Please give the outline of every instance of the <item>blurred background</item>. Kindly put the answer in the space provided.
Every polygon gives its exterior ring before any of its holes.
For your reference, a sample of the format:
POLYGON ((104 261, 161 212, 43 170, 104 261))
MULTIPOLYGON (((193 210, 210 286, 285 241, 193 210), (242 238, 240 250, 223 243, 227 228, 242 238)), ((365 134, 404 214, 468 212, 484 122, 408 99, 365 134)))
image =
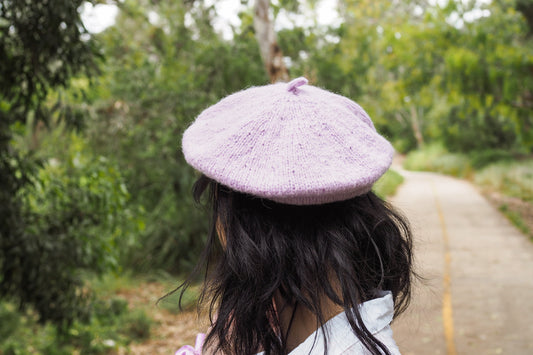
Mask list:
MULTIPOLYGON (((378 131, 392 141, 406 169, 434 171, 470 180, 526 235, 533 236, 533 0, 269 0, 204 0, 92 0, 0 0, 0 354, 73 354, 172 353, 204 329, 196 320, 195 302, 199 286, 184 295, 184 311, 178 310, 176 294, 154 303, 177 286, 192 269, 204 245, 206 227, 204 211, 194 207, 190 191, 196 174, 185 163, 180 148, 182 132, 201 111, 228 94, 244 88, 305 76, 311 83, 354 99, 371 115, 378 131)), ((392 170, 375 188, 383 198, 392 195, 404 178, 392 170)))

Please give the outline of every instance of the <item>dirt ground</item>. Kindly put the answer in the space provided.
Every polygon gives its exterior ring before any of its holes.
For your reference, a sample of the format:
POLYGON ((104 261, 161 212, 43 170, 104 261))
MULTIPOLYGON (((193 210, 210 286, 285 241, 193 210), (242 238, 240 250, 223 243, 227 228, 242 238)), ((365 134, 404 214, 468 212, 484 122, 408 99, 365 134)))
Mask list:
POLYGON ((156 304, 159 298, 164 295, 170 290, 169 286, 156 282, 145 282, 135 289, 131 289, 120 291, 116 296, 123 297, 127 300, 131 309, 138 308, 143 308, 154 321, 151 331, 150 339, 141 343, 135 343, 130 344, 130 350, 129 354, 148 355, 160 355, 158 354, 173 355, 182 345, 193 345, 197 334, 206 330, 207 326, 206 322, 198 319, 196 309, 192 309, 177 313, 156 304))

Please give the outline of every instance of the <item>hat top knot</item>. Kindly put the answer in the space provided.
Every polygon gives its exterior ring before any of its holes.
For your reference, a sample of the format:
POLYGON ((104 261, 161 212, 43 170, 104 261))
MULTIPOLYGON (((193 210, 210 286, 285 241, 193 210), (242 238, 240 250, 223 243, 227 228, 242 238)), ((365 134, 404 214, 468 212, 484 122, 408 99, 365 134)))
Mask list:
POLYGON ((308 80, 304 77, 300 77, 295 79, 294 79, 290 82, 287 85, 287 91, 290 92, 296 93, 297 88, 308 83, 308 80))

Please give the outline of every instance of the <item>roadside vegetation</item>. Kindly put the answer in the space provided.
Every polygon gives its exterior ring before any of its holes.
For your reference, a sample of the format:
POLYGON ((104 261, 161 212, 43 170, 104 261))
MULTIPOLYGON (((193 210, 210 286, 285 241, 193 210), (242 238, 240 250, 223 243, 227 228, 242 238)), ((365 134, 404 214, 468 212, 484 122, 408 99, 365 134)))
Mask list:
POLYGON ((191 287, 182 297, 182 310, 178 306, 180 293, 173 293, 165 297, 164 295, 174 290, 182 281, 171 275, 161 272, 156 274, 144 275, 125 273, 120 275, 110 274, 97 278, 87 275, 86 287, 92 291, 93 298, 86 316, 74 321, 65 332, 60 332, 58 328, 49 323, 45 324, 40 323, 37 312, 27 310, 22 312, 14 302, 0 301, 0 354, 40 354, 61 355, 84 354, 173 354, 180 346, 191 342, 199 331, 205 331, 205 327, 197 318, 196 302, 199 290, 199 285, 191 287))
POLYGON ((396 192, 399 186, 403 183, 404 179, 402 175, 393 169, 389 169, 374 185, 373 190, 377 195, 383 199, 393 196, 396 192))
POLYGON ((115 296, 107 298, 100 297, 92 302, 85 316, 75 320, 69 325, 68 329, 63 331, 49 323, 43 324, 39 322, 38 314, 31 310, 21 311, 15 303, 6 301, 0 302, 0 317, 2 321, 0 325, 0 354, 59 354, 63 355, 80 354, 109 354, 126 353, 132 344, 136 342, 141 342, 151 337, 151 329, 154 322, 148 314, 146 307, 130 309, 126 298, 115 296))

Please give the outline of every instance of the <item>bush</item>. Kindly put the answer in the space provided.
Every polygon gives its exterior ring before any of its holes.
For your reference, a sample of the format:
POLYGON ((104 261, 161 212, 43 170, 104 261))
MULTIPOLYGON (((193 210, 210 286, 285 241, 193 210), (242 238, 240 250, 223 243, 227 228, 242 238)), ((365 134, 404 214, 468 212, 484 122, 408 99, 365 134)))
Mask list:
POLYGON ((62 157, 49 159, 38 171, 31 186, 22 191, 24 204, 25 228, 16 240, 7 240, 0 251, 0 293, 24 306, 29 305, 38 313, 41 322, 50 321, 64 330, 77 318, 87 316, 90 291, 84 288, 80 276, 82 270, 100 273, 117 267, 122 243, 130 239, 136 230, 135 217, 126 205, 129 196, 118 170, 104 158, 88 155, 83 141, 75 135, 67 136, 67 150, 62 157))
POLYGON ((408 153, 403 163, 403 167, 409 170, 420 171, 429 170, 430 162, 442 155, 446 152, 442 146, 438 145, 429 145, 424 148, 425 149, 414 150, 408 153))
POLYGON ((533 202, 533 160, 521 162, 517 161, 511 162, 501 162, 489 165, 477 173, 475 177, 475 182, 480 185, 493 190, 500 191, 509 196, 516 197, 529 202, 533 202))
POLYGON ((150 334, 151 326, 153 322, 146 314, 143 310, 138 310, 130 311, 126 300, 118 297, 113 297, 106 300, 98 299, 93 304, 93 314, 88 320, 83 322, 77 321, 70 330, 68 335, 63 342, 81 350, 81 354, 105 354, 127 345, 132 341, 147 339, 150 334))
POLYGON ((151 326, 153 322, 146 314, 143 310, 136 309, 132 312, 128 312, 124 319, 124 326, 120 333, 125 335, 130 339, 138 341, 150 338, 151 326))
POLYGON ((379 196, 384 199, 395 194, 398 187, 402 184, 404 180, 403 176, 394 170, 390 169, 376 182, 373 188, 374 192, 379 196))
POLYGON ((517 130, 513 120, 511 120, 496 108, 487 108, 475 98, 471 100, 466 100, 462 104, 452 107, 448 116, 444 119, 442 133, 442 138, 446 147, 453 151, 469 152, 472 151, 490 149, 510 149, 515 148, 518 140, 516 133, 517 130))
POLYGON ((513 161, 514 157, 513 153, 509 151, 500 149, 488 149, 486 150, 478 151, 474 151, 469 154, 470 160, 472 167, 476 169, 480 169, 490 164, 503 161, 513 161))
POLYGON ((471 165, 469 159, 465 155, 459 154, 446 154, 436 158, 430 165, 431 170, 450 175, 458 177, 470 177, 473 173, 471 165))
POLYGON ((24 354, 62 354, 66 355, 70 352, 58 350, 63 346, 53 346, 56 342, 56 330, 51 325, 38 325, 36 322, 36 315, 30 311, 23 311, 22 313, 14 303, 6 302, 0 302, 0 354, 10 354, 15 355, 24 354))
POLYGON ((7 339, 12 334, 13 334, 20 324, 20 316, 15 310, 14 305, 1 302, 0 305, 0 339, 7 339))
POLYGON ((473 170, 469 159, 465 154, 449 153, 440 145, 432 145, 423 149, 410 152, 407 156, 403 164, 406 169, 418 171, 429 171, 438 172, 458 177, 471 177, 473 170))
POLYGON ((153 320, 142 310, 138 309, 130 311, 126 300, 114 296, 107 299, 93 299, 90 305, 94 312, 86 319, 74 321, 67 333, 58 333, 56 328, 49 324, 39 324, 35 313, 30 310, 21 312, 13 303, 0 302, 0 354, 24 355, 29 354, 58 355, 83 354, 108 354, 125 353, 130 342, 147 339, 150 335, 153 320))

